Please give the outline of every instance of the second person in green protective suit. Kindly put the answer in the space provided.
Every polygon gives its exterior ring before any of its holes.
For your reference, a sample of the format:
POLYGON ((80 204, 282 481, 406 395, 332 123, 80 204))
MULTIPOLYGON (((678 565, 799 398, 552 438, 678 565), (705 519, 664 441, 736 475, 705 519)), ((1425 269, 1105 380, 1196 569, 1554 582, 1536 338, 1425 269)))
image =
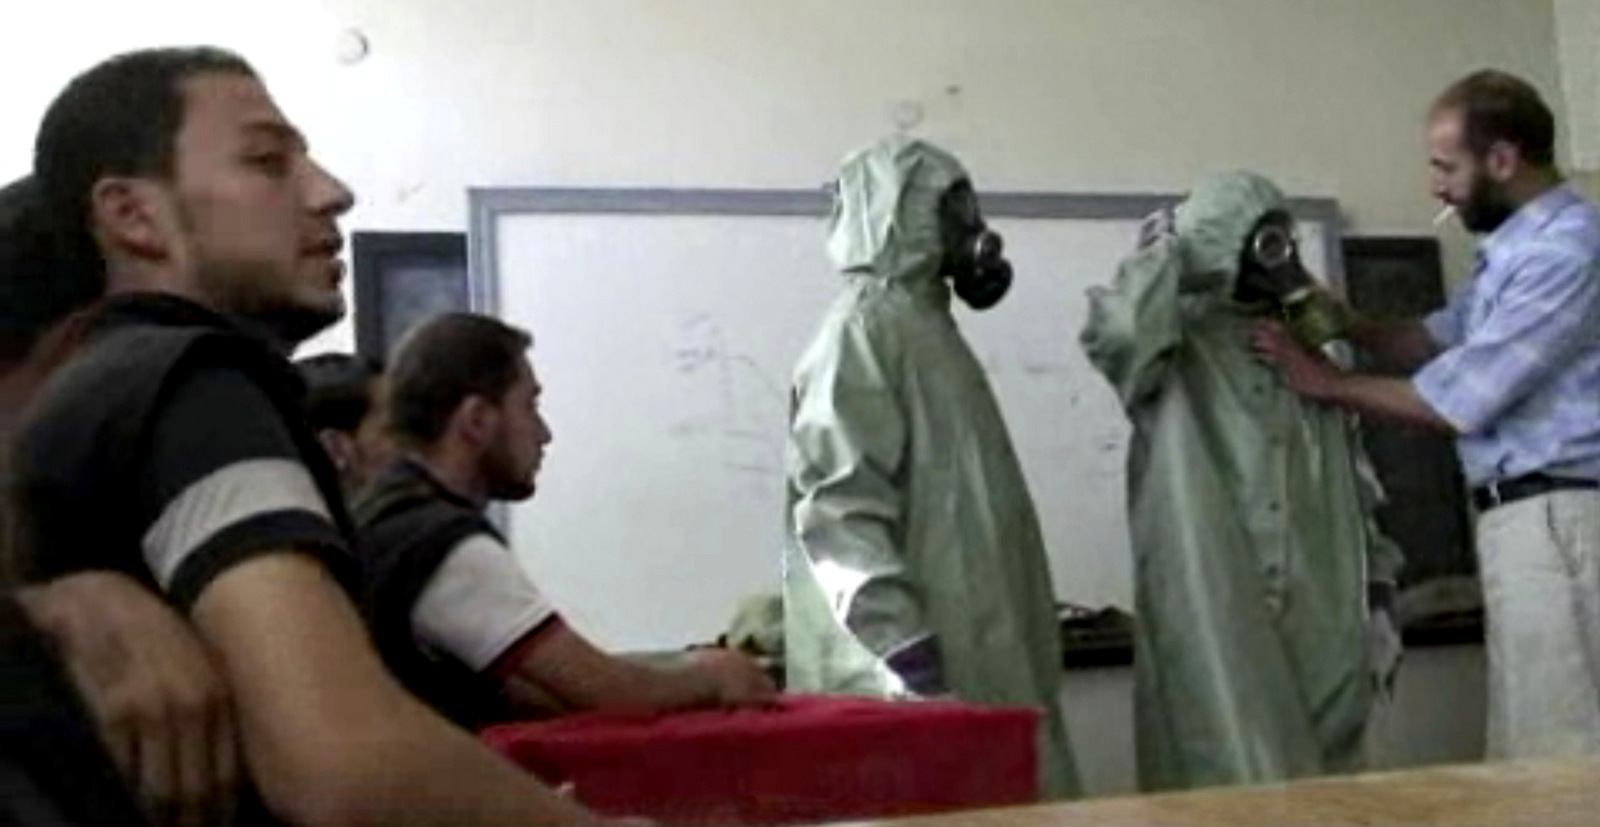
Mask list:
POLYGON ((1135 430, 1128 461, 1129 519, 1134 549, 1137 624, 1135 712, 1140 783, 1146 791, 1265 782, 1358 769, 1375 686, 1391 681, 1399 650, 1392 618, 1393 581, 1400 564, 1399 550, 1377 530, 1372 514, 1380 492, 1365 465, 1353 421, 1336 410, 1301 401, 1248 348, 1253 323, 1267 314, 1282 314, 1314 346, 1336 333, 1338 318, 1307 306, 1326 307, 1299 266, 1286 201, 1274 184, 1255 174, 1230 173, 1205 178, 1178 208, 1165 228, 1149 227, 1140 249, 1122 263, 1113 285, 1090 292, 1090 316, 1081 340, 1091 361, 1114 387, 1135 430))
POLYGON ((896 136, 853 155, 844 163, 838 181, 827 249, 846 285, 795 370, 787 461, 789 541, 784 561, 785 639, 789 690, 806 692, 957 697, 968 701, 1033 707, 1041 711, 1041 791, 1049 799, 1078 794, 1078 779, 1058 701, 1063 660, 1051 578, 1037 515, 999 408, 986 377, 951 315, 951 291, 975 309, 988 309, 1001 299, 1012 278, 998 236, 986 229, 969 177, 956 158, 926 143, 896 136))

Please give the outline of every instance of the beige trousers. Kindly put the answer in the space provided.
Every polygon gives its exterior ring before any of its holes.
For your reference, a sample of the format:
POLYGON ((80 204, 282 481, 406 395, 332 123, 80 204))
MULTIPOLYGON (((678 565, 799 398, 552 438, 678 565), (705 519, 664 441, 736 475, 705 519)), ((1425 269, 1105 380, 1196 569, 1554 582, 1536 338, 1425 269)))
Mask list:
POLYGON ((1485 602, 1489 676, 1487 741, 1490 760, 1575 756, 1600 756, 1600 491, 1560 491, 1511 503, 1485 512, 1478 521, 1477 542, 1485 602))

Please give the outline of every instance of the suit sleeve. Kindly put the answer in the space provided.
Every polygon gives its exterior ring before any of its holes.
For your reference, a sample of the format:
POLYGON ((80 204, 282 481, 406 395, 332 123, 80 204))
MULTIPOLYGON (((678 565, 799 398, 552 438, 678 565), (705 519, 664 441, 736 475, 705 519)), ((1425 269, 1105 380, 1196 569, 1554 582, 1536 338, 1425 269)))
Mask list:
POLYGON ((1171 356, 1181 342, 1180 285, 1183 267, 1177 238, 1164 238, 1149 245, 1122 262, 1111 285, 1089 290, 1089 317, 1079 339, 1090 362, 1107 378, 1126 409, 1131 411, 1160 389, 1171 356))
POLYGON ((907 414, 896 392, 893 360, 885 356, 884 336, 858 316, 846 321, 826 352, 811 354, 797 384, 791 428, 788 473, 794 504, 791 519, 795 539, 822 585, 836 614, 855 637, 918 694, 938 694, 946 689, 938 643, 925 620, 922 591, 907 570, 904 554, 906 492, 907 414))
MULTIPOLYGON (((1383 532, 1378 522, 1377 511, 1386 501, 1387 495, 1364 449, 1355 447, 1355 458, 1360 504, 1367 542, 1367 580, 1369 584, 1391 590, 1397 586, 1400 571, 1406 562, 1401 546, 1383 532)), ((1351 443, 1359 447, 1360 439, 1352 423, 1351 443)))

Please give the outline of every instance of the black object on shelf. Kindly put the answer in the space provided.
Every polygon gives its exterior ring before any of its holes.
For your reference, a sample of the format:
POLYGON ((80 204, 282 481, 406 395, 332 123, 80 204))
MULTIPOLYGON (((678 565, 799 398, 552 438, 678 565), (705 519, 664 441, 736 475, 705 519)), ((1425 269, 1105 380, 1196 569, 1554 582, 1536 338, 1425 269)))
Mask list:
POLYGON ((1063 668, 1068 669, 1084 669, 1126 666, 1133 663, 1133 615, 1113 606, 1097 610, 1063 603, 1058 607, 1063 653, 1063 668))

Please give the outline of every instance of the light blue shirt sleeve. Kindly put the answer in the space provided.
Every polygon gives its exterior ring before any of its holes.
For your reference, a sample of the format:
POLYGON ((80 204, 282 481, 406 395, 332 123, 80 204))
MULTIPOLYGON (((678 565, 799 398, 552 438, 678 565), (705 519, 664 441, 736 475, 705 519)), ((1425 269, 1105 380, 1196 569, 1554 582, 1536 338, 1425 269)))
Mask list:
MULTIPOLYGON (((1417 374, 1413 382, 1419 394, 1436 412, 1464 434, 1479 433, 1526 396, 1600 334, 1600 277, 1583 251, 1562 245, 1545 244, 1530 247, 1508 264, 1512 272, 1492 301, 1488 316, 1464 338, 1449 345, 1447 350, 1417 374)), ((1462 333, 1459 309, 1454 319, 1429 320, 1429 330, 1437 336, 1462 333)))
POLYGON ((1439 346, 1446 348, 1452 347, 1462 342, 1466 310, 1470 305, 1475 284, 1469 283, 1457 289, 1450 298, 1446 306, 1425 317, 1424 325, 1432 338, 1439 346))

